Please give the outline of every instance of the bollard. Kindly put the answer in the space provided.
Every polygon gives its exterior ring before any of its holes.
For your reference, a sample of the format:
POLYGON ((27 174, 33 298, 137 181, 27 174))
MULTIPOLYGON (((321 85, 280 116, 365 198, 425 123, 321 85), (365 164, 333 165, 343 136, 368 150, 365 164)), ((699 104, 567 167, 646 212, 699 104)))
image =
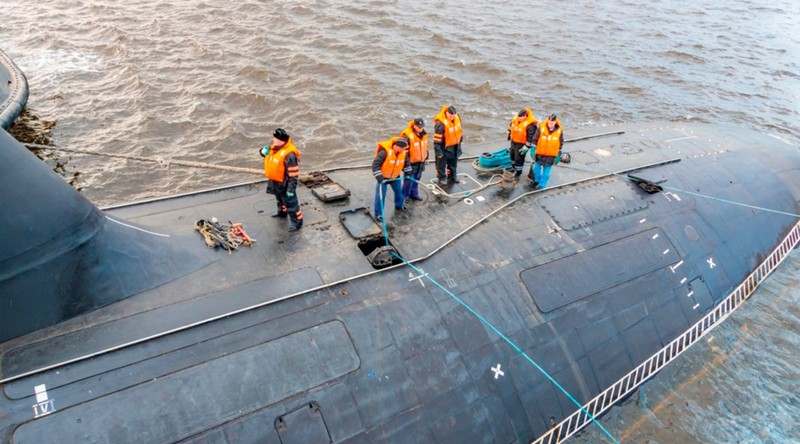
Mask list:
POLYGON ((502 180, 501 185, 503 189, 509 190, 513 188, 515 184, 515 175, 516 169, 512 166, 504 168, 502 176, 502 180))

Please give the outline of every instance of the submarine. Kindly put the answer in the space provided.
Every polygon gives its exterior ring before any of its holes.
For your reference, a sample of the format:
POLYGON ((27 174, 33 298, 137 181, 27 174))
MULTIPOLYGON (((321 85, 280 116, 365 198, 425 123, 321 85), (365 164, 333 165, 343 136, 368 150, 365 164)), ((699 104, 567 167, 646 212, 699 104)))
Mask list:
POLYGON ((368 163, 313 172, 301 163, 304 180, 297 190, 305 221, 302 231, 287 233, 287 221, 269 217, 276 205, 262 180, 98 209, 4 131, 0 131, 0 218, 7 234, 0 242, 0 442, 189 443, 562 442, 587 427, 603 427, 596 420, 666 365, 680 365, 680 355, 733 313, 800 242, 800 149, 768 132, 695 122, 645 122, 574 130, 564 146, 572 162, 555 166, 548 188, 533 190, 523 180, 508 183, 470 169, 470 162, 506 142, 465 145, 458 183, 446 190, 436 185, 431 164, 423 174, 422 201, 410 203, 405 213, 386 208, 384 224, 376 222, 370 211, 375 186, 368 163), (199 220, 240 222, 254 242, 236 249, 210 248, 194 228, 199 220))

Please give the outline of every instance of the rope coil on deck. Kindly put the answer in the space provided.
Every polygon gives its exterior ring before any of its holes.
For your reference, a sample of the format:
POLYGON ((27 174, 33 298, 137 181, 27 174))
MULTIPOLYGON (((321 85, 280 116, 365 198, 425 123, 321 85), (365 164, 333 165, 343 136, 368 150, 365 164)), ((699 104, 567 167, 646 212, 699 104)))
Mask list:
POLYGON ((221 247, 226 250, 231 254, 232 250, 236 250, 241 246, 251 246, 256 241, 250 238, 243 229, 241 223, 234 223, 229 221, 229 225, 224 225, 217 222, 214 217, 210 220, 200 219, 194 223, 194 227, 203 237, 204 241, 209 248, 221 247))

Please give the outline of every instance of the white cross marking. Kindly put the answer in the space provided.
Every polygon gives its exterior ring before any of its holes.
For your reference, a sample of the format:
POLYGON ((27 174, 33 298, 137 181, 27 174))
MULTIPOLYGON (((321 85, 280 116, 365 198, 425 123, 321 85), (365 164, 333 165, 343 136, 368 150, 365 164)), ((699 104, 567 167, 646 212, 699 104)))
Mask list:
POLYGON ((421 267, 420 270, 423 273, 415 277, 410 271, 409 274, 409 282, 413 280, 418 279, 420 283, 425 288, 425 284, 422 278, 428 275, 421 267))
POLYGON ((671 271, 674 273, 676 272, 674 271, 684 263, 683 259, 682 261, 681 259, 679 262, 672 266, 670 266, 671 271))
POLYGON ((491 369, 494 373, 494 379, 498 379, 500 375, 501 376, 504 376, 505 373, 501 370, 501 365, 499 362, 496 367, 491 367, 491 369))
POLYGON ((707 258, 707 263, 708 263, 710 268, 712 269, 716 267, 716 265, 713 260, 713 258, 709 258, 708 260, 707 258))

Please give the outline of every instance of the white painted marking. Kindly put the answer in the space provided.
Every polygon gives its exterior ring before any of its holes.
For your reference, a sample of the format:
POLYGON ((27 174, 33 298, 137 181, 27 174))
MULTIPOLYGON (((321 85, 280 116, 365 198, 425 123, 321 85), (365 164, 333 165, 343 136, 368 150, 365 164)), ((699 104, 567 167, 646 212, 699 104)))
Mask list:
POLYGON ((700 304, 698 303, 693 306, 693 310, 696 310, 699 306, 700 304))
POLYGON ((501 365, 499 362, 496 367, 491 367, 491 369, 494 373, 494 379, 498 379, 500 375, 501 376, 504 376, 505 373, 501 370, 501 365))
POLYGON ((554 226, 552 227, 549 226, 549 224, 546 224, 546 225, 548 229, 548 234, 552 234, 555 233, 561 240, 562 238, 562 236, 561 236, 559 227, 554 223, 554 226))
POLYGON ((34 419, 53 413, 55 411, 54 400, 49 400, 42 403, 32 405, 34 412, 34 419))
POLYGON ((41 384, 34 387, 36 398, 36 403, 40 403, 44 402, 48 400, 48 395, 46 390, 46 386, 45 384, 41 384))
POLYGON ((477 196, 476 199, 477 200, 480 202, 482 202, 486 199, 482 196, 477 196))
POLYGON ((695 292, 691 291, 687 294, 687 297, 691 297, 694 293, 695 292))
POLYGON ((794 147, 794 145, 788 141, 776 135, 772 134, 768 134, 768 136, 783 142, 790 146, 794 147))
POLYGON ((665 140, 664 143, 668 143, 676 141, 687 140, 697 138, 697 136, 685 136, 687 137, 683 137, 665 140))
POLYGON ((684 277, 680 282, 682 284, 684 284, 687 280, 688 279, 684 277))
POLYGON ((441 269, 440 272, 443 278, 447 283, 449 288, 453 288, 457 286, 457 285, 454 279, 449 276, 449 274, 446 269, 441 269))
POLYGON ((664 250, 662 254, 665 255, 669 253, 670 251, 670 249, 665 249, 667 250, 664 250))
POLYGON ((673 197, 678 201, 680 202, 681 200, 680 196, 674 193, 672 193, 673 197))
POLYGON ((710 258, 705 261, 710 265, 708 266, 712 269, 716 267, 716 263, 715 265, 713 258, 710 258))
POLYGON ((32 407, 34 411, 34 419, 47 415, 55 411, 54 402, 53 400, 48 399, 48 396, 45 383, 34 387, 36 402, 32 407))
POLYGON ((640 224, 646 222, 646 218, 644 218, 639 221, 640 224))
POLYGON ((670 266, 671 271, 674 273, 675 273, 675 270, 681 266, 684 262, 685 261, 681 260, 679 262, 672 266, 670 266))
POLYGON ((659 234, 656 234, 652 236, 653 241, 654 240, 658 238, 659 236, 659 234))
POLYGON ((579 222, 581 226, 587 234, 587 235, 591 236, 593 234, 591 229, 588 226, 585 221, 581 221, 579 222))
POLYGON ((159 233, 154 232, 150 231, 121 222, 113 219, 107 216, 105 218, 120 225, 140 231, 150 234, 158 236, 166 237, 170 237, 170 235, 159 233))
POLYGON ((428 274, 424 272, 425 271, 421 268, 420 267, 421 274, 417 276, 413 276, 412 272, 409 272, 409 282, 416 279, 419 280, 420 284, 425 288, 425 284, 423 279, 421 278, 428 276, 428 274))

